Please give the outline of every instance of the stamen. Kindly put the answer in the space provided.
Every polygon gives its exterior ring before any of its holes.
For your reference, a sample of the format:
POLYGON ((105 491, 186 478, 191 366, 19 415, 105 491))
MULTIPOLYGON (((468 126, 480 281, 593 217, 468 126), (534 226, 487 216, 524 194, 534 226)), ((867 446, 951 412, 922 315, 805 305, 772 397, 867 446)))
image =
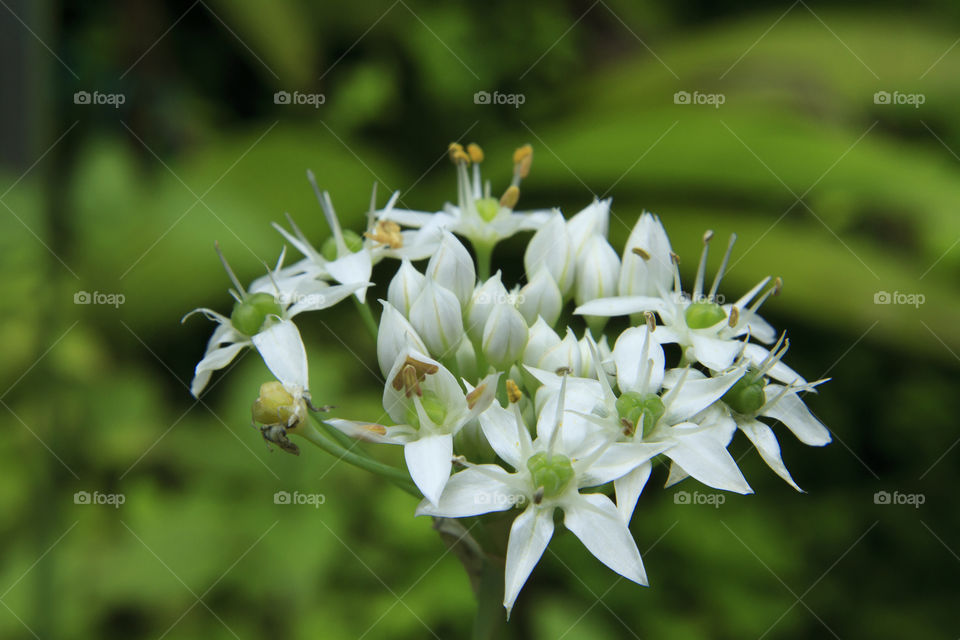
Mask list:
POLYGON ((701 302, 703 291, 703 287, 706 264, 709 250, 709 243, 713 236, 713 230, 707 230, 703 236, 703 247, 697 271, 696 276, 693 294, 693 303, 701 302))
POLYGON ((745 294, 734 304, 738 307, 745 307, 763 288, 771 280, 771 276, 767 276, 745 294))
POLYGON ((654 313, 650 311, 645 311, 643 314, 645 318, 648 330, 651 334, 655 331, 656 327, 656 322, 654 313))
POLYGON ((555 420, 555 424, 548 446, 548 454, 552 456, 559 433, 562 426, 566 392, 567 376, 563 375, 558 398, 556 415, 555 420))
POLYGON ((484 154, 481 147, 475 143, 471 143, 466 146, 466 151, 469 157, 470 161, 476 164, 481 163, 484 159, 484 154))
POLYGON ((332 232, 336 244, 338 257, 345 255, 349 253, 345 243, 340 225, 328 192, 321 191, 311 170, 307 170, 308 179, 323 210, 326 221, 332 232))
POLYGON ((732 233, 729 240, 727 249, 713 282, 708 298, 709 301, 714 301, 715 296, 729 261, 733 246, 737 238, 736 234, 732 233))
POLYGON ((512 379, 508 379, 506 382, 506 386, 508 401, 513 404, 518 403, 522 399, 523 395, 516 382, 512 379))
POLYGON ((246 298, 247 294, 244 288, 231 268, 225 258, 221 250, 218 242, 215 242, 215 248, 220 260, 236 290, 241 299, 246 298))
POLYGON ((449 157, 454 164, 470 164, 470 157, 464 150, 462 145, 454 142, 449 144, 448 151, 449 157))
POLYGON ((674 287, 674 294, 678 295, 682 293, 682 287, 679 269, 680 259, 679 255, 671 251, 670 253, 671 261, 673 265, 674 287))
POLYGON ((408 355, 400 371, 395 377, 392 382, 393 388, 398 391, 402 389, 406 389, 406 397, 410 397, 410 390, 415 388, 417 395, 422 395, 419 388, 419 382, 424 380, 426 375, 430 375, 435 374, 438 370, 438 366, 430 363, 427 363, 416 360, 408 355), (411 383, 411 374, 413 377, 411 383))
POLYGON ((468 408, 472 410, 476 405, 486 388, 486 384, 481 384, 473 389, 473 390, 466 395, 466 399, 468 406, 468 408))
POLYGON ((753 303, 749 309, 750 313, 755 313, 764 302, 772 295, 778 295, 782 289, 783 283, 781 278, 777 277, 774 281, 774 284, 766 291, 753 303))
POLYGON ((513 155, 514 173, 512 184, 517 186, 520 181, 528 176, 532 161, 533 150, 531 145, 527 144, 515 150, 513 155))
POLYGON ((368 238, 381 245, 388 246, 392 249, 398 249, 403 247, 403 238, 399 224, 389 220, 380 220, 376 224, 371 232, 365 232, 364 237, 368 238))
POLYGON ((403 389, 405 389, 405 395, 408 399, 413 393, 418 396, 422 396, 422 391, 419 385, 419 376, 418 376, 415 368, 411 365, 405 365, 401 371, 403 389))
POLYGON ((516 206, 519 199, 520 192, 518 187, 515 185, 511 185, 506 190, 500 200, 500 205, 512 210, 516 206))
POLYGON ((731 308, 729 315, 729 320, 728 324, 730 328, 736 328, 739 322, 739 308, 735 306, 731 308))
POLYGON ((645 261, 649 261, 651 259, 651 255, 643 249, 639 247, 635 247, 631 249, 632 253, 640 257, 645 261))

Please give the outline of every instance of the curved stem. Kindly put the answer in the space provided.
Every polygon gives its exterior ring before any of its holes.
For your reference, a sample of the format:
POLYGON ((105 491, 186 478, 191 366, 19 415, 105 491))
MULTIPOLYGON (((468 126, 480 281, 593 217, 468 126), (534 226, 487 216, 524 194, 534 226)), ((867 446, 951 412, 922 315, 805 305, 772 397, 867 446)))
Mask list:
MULTIPOLYGON (((344 448, 328 436, 323 434, 312 424, 306 423, 296 431, 296 435, 300 435, 309 441, 332 455, 353 465, 386 478, 411 495, 417 498, 423 497, 413 484, 406 472, 396 467, 379 462, 350 448, 344 448)), ((311 416, 313 420, 326 427, 325 423, 315 416, 311 416)))

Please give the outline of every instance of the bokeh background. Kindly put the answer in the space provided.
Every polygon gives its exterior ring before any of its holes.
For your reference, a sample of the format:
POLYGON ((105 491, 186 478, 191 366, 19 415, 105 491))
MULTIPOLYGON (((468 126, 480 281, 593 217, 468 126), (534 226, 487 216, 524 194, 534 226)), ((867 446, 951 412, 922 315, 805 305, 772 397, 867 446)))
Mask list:
MULTIPOLYGON (((511 149, 529 141, 536 154, 520 208, 561 207, 569 216, 597 196, 614 197, 611 237, 618 249, 642 209, 660 214, 691 278, 704 229, 740 237, 723 291, 735 297, 765 275, 783 276, 785 292, 765 305, 766 317, 792 335, 791 364, 809 378, 834 378, 808 403, 836 437, 825 450, 805 449, 780 427, 785 460, 807 494, 794 493, 739 439, 732 445, 757 495, 727 497, 722 506, 677 504, 678 487, 663 491, 661 468, 642 498, 633 525, 652 582, 649 590, 620 581, 568 536, 557 537, 518 601, 514 629, 537 638, 957 638, 960 634, 959 446, 960 382, 960 7, 947 0, 910 3, 633 1, 481 3, 205 0, 104 3, 4 0, 0 9, 0 265, 0 514, 0 638, 460 638, 468 634, 474 606, 466 575, 406 494, 311 448, 298 458, 267 449, 249 422, 249 406, 267 373, 258 357, 244 356, 196 402, 186 389, 211 327, 199 316, 181 326, 179 317, 198 305, 229 311, 228 283, 212 248, 216 239, 244 281, 276 259, 283 244, 268 224, 289 212, 318 243, 328 234, 304 173, 312 168, 349 224, 359 225, 374 182, 412 208, 434 210, 456 193, 445 149, 450 140, 481 142, 495 191, 509 180, 511 149), (324 494, 318 507, 274 504, 276 491, 324 494), (323 104, 277 104, 277 91, 323 96, 323 104), (75 493, 123 497, 119 506, 76 503, 75 493), (102 294, 86 305, 78 292, 102 294)), ((349 305, 303 319, 315 398, 349 415, 380 414, 374 349, 349 305)), ((523 238, 499 246, 494 263, 518 276, 523 238)))

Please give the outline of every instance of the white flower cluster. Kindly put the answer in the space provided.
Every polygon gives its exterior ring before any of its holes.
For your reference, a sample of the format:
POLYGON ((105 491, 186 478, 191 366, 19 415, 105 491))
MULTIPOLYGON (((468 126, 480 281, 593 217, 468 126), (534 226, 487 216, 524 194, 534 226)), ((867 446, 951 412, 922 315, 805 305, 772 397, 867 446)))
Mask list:
POLYGON ((395 209, 396 194, 382 210, 371 204, 367 230, 362 236, 341 230, 328 195, 316 190, 333 237, 317 251, 290 219, 291 231, 276 227, 305 258, 292 266, 278 266, 245 290, 233 275, 235 307, 229 318, 207 309, 198 310, 219 323, 192 384, 195 394, 246 345, 254 345, 279 381, 265 384, 253 412, 267 439, 293 451, 288 432, 318 442, 317 431, 304 432, 309 401, 305 351, 292 318, 302 311, 324 309, 354 294, 362 312, 374 264, 386 257, 401 260, 387 288, 376 330, 376 354, 384 378, 383 407, 393 424, 330 418, 316 420, 328 433, 327 443, 346 438, 403 446, 408 477, 423 497, 416 514, 458 519, 502 511, 516 511, 507 546, 504 603, 508 613, 553 534, 555 510, 563 511, 563 523, 603 564, 640 585, 648 581, 629 523, 656 460, 669 459, 668 486, 690 477, 712 488, 746 494, 752 491, 727 449, 737 429, 743 432, 772 470, 800 491, 782 461, 776 435, 763 418, 781 422, 803 443, 819 447, 831 441, 828 430, 807 410, 800 396, 823 381, 809 383, 781 361, 789 345, 757 313, 764 300, 780 291, 781 281, 765 278, 734 303, 723 304, 718 289, 733 246, 733 236, 709 291, 704 282, 711 232, 706 233, 692 292, 683 292, 676 255, 657 216, 641 214, 621 254, 608 241, 610 200, 595 201, 570 219, 555 211, 515 212, 520 181, 529 171, 533 150, 522 146, 514 155, 514 179, 501 198, 493 198, 480 176, 481 149, 453 144, 449 150, 458 172, 458 201, 433 214, 395 209), (506 285, 500 272, 488 274, 493 244, 523 230, 535 230, 523 256, 525 283, 506 285), (610 316, 630 316, 632 326, 609 338, 602 333, 610 316), (468 238, 478 259, 458 239, 468 238), (413 263, 429 258, 422 270, 413 263))

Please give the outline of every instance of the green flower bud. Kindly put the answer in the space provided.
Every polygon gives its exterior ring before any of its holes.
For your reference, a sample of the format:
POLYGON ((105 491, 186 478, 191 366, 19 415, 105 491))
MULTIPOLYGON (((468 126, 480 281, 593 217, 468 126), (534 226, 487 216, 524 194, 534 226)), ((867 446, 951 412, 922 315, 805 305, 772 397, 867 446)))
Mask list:
POLYGON ((274 296, 268 293, 262 292, 249 295, 241 301, 236 303, 231 314, 231 323, 236 330, 245 335, 252 336, 259 332, 269 315, 282 316, 282 309, 274 296))
POLYGON ((495 218, 499 212, 500 206, 500 202, 494 198, 484 198, 476 201, 475 205, 478 213, 484 221, 489 222, 495 218))
POLYGON ((571 461, 567 457, 560 454, 551 455, 545 452, 533 454, 527 461, 527 466, 533 477, 535 487, 543 489, 543 497, 552 497, 560 494, 574 476, 574 472, 571 461))
POLYGON ((653 394, 643 394, 631 391, 623 394, 616 400, 616 408, 622 421, 628 424, 633 433, 639 428, 643 436, 647 436, 666 411, 660 396, 653 394))
MULTIPOLYGON (((363 246, 363 238, 355 232, 345 228, 342 232, 345 245, 351 253, 357 253, 363 246)), ((333 261, 338 258, 336 240, 332 235, 325 240, 321 248, 321 254, 327 261, 333 261)))
POLYGON ((712 302, 698 302, 690 305, 685 312, 686 323, 689 328, 694 329, 702 329, 714 326, 726 318, 726 314, 720 305, 712 302))
MULTIPOLYGON (((420 402, 427 416, 434 424, 439 425, 443 424, 447 414, 447 407, 435 392, 428 390, 424 390, 422 396, 419 397, 420 402)), ((421 425, 417 409, 414 403, 411 402, 408 406, 406 412, 406 418, 407 424, 419 429, 421 425)))
POLYGON ((294 426, 305 411, 305 405, 301 399, 298 403, 279 381, 270 381, 261 385, 259 396, 252 406, 252 416, 254 421, 266 425, 273 425, 294 426))
POLYGON ((741 378, 722 396, 722 400, 735 412, 748 415, 756 413, 765 403, 764 384, 762 376, 758 376, 752 371, 746 374, 741 378))

